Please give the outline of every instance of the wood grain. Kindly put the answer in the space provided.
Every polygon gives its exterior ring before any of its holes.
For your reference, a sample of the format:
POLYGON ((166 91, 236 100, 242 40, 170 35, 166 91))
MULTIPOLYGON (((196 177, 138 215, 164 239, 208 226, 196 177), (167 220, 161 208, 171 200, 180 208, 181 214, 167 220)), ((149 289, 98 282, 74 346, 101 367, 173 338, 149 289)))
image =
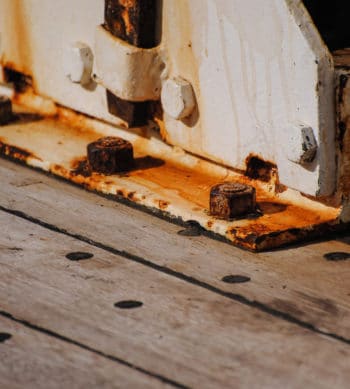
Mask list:
POLYGON ((318 387, 347 387, 350 377, 348 363, 350 356, 350 345, 320 335, 199 287, 62 234, 49 230, 18 217, 0 211, 0 223, 2 227, 0 238, 0 275, 1 310, 9 312, 18 320, 22 320, 118 358, 149 371, 188 386, 205 388, 214 387, 318 387), (76 251, 93 253, 93 259, 72 262, 66 258, 67 253, 76 251), (129 310, 114 307, 115 302, 134 299, 143 303, 141 307, 129 310))
POLYGON ((0 343, 0 387, 5 389, 20 388, 46 389, 51 388, 119 388, 123 387, 142 388, 164 388, 171 387, 155 379, 125 366, 111 361, 92 352, 84 350, 77 346, 54 338, 41 332, 30 329, 26 326, 0 316, 0 338, 3 333, 11 335, 10 339, 0 343))
POLYGON ((332 333, 350 339, 350 261, 326 261, 323 256, 330 252, 350 252, 350 238, 343 236, 337 240, 327 241, 265 253, 254 254, 202 236, 193 238, 176 235, 180 227, 122 204, 108 200, 42 174, 0 159, 0 172, 2 187, 0 205, 13 210, 18 210, 74 234, 78 234, 123 252, 146 259, 151 263, 187 277, 193 278, 216 290, 242 296, 250 302, 257 302, 302 321, 326 332, 332 333), (242 284, 227 284, 221 281, 222 277, 232 274, 249 276, 252 281, 242 284))

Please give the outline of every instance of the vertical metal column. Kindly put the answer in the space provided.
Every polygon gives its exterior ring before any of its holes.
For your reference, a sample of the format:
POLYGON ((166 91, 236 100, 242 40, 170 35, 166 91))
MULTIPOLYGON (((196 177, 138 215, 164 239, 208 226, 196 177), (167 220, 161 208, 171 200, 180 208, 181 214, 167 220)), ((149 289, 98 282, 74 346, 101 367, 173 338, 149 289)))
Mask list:
MULTIPOLYGON (((115 36, 137 47, 144 48, 150 48, 155 46, 159 43, 160 35, 157 27, 160 16, 160 0, 105 0, 105 28, 115 36)), ((138 126, 146 124, 150 114, 150 102, 134 102, 121 99, 107 90, 107 97, 108 109, 110 113, 121 118, 127 122, 129 126, 138 126)))

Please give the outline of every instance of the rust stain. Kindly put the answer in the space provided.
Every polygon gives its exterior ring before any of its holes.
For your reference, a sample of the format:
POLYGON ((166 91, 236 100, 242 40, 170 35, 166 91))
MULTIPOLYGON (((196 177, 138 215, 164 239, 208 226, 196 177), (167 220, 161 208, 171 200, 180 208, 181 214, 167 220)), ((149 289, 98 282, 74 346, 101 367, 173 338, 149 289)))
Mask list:
MULTIPOLYGON (((274 214, 264 215, 257 221, 249 221, 243 226, 235 227, 228 230, 227 234, 230 240, 232 240, 237 244, 242 247, 254 250, 263 250, 268 248, 279 247, 285 244, 303 240, 307 238, 311 238, 322 235, 327 231, 331 231, 337 220, 337 213, 321 215, 298 206, 285 204, 285 208, 274 214)), ((344 228, 344 226, 338 226, 338 228, 344 228)))
POLYGON ((156 184, 160 187, 177 191, 184 199, 189 200, 201 207, 208 208, 210 188, 217 183, 217 178, 213 177, 180 167, 174 165, 165 161, 164 164, 153 168, 130 171, 129 174, 130 178, 140 178, 153 184, 156 184))
MULTIPOLYGON (((128 8, 123 10, 121 13, 122 20, 123 20, 126 33, 126 34, 130 36, 130 35, 135 34, 135 29, 130 19, 130 8, 132 7, 128 7, 128 8)), ((121 26, 118 22, 114 25, 118 25, 121 26)))
POLYGON ((349 82, 350 72, 342 68, 344 73, 340 75, 338 80, 337 95, 337 138, 340 156, 338 164, 339 168, 339 188, 344 198, 349 199, 350 195, 350 103, 349 105, 350 91, 349 82))
POLYGON ((15 92, 17 93, 21 93, 25 92, 29 90, 33 90, 33 81, 32 77, 16 70, 15 71, 16 67, 13 63, 6 62, 4 65, 4 70, 3 68, 5 81, 14 85, 15 92))
POLYGON ((42 161, 42 159, 35 155, 30 151, 26 150, 26 149, 11 145, 7 144, 6 143, 5 141, 0 138, 0 154, 5 155, 8 157, 19 160, 25 162, 30 158, 36 159, 42 161))
POLYGON ((86 157, 84 156, 85 157, 81 157, 74 159, 71 163, 71 174, 74 175, 80 175, 84 177, 90 177, 92 173, 86 157))
POLYGON ((214 221, 210 220, 208 221, 207 222, 207 226, 210 230, 211 229, 214 223, 214 221))
POLYGON ((258 156, 254 155, 249 155, 246 159, 246 170, 245 174, 247 177, 265 182, 271 182, 278 183, 278 172, 276 164, 264 160, 258 156))
POLYGON ((25 12, 25 8, 23 5, 23 0, 11 0, 7 8, 7 20, 11 22, 11 28, 13 32, 12 36, 13 48, 11 55, 11 62, 4 54, 3 63, 6 67, 10 67, 14 70, 28 75, 32 74, 32 66, 33 62, 32 55, 31 25, 28 21, 28 16, 25 12))
MULTIPOLYGON (((303 239, 310 234, 306 231, 317 230, 312 226, 331 224, 336 220, 337 211, 326 213, 318 213, 284 202, 267 200, 262 192, 257 198, 257 202, 262 214, 258 219, 244 220, 244 224, 227 230, 227 237, 239 246, 255 250, 279 246, 285 242, 290 242, 303 239)), ((165 162, 161 165, 147 169, 134 170, 128 173, 128 179, 138 182, 137 178, 142 178, 143 186, 149 184, 149 189, 154 192, 154 184, 159 186, 158 194, 165 193, 170 190, 174 190, 183 198, 197 204, 197 209, 208 209, 210 187, 217 182, 218 178, 204 173, 200 173, 165 162)), ((90 189, 97 190, 101 183, 106 183, 104 175, 95 175, 86 178, 84 182, 90 189)), ((118 189, 116 194, 136 202, 135 192, 128 192, 123 189, 118 189)), ((155 200, 155 205, 161 210, 166 210, 170 202, 163 200, 155 200)), ((211 229, 215 223, 215 219, 211 219, 206 222, 206 228, 211 229)))
MULTIPOLYGON (((215 225, 215 232, 218 227, 223 234, 226 225, 226 235, 229 240, 242 247, 254 250, 261 250, 300 240, 323 232, 332 228, 336 221, 339 209, 324 210, 319 212, 288 203, 264 191, 258 180, 245 176, 237 176, 235 180, 239 183, 255 186, 257 205, 262 213, 258 218, 244 219, 232 221, 228 224, 209 215, 209 196, 211 187, 230 178, 226 170, 218 174, 216 168, 212 171, 205 167, 205 163, 200 161, 193 167, 185 167, 180 164, 142 154, 147 146, 141 142, 134 142, 133 146, 135 150, 135 167, 126 174, 116 174, 108 177, 103 174, 91 173, 85 155, 74 158, 69 163, 59 164, 53 164, 50 168, 51 172, 74 182, 90 190, 113 194, 135 202, 142 202, 146 205, 156 207, 161 211, 166 211, 170 205, 174 205, 174 209, 181 204, 181 200, 188 200, 190 208, 186 211, 194 210, 201 214, 203 226, 211 231, 215 225), (153 194, 148 200, 145 195, 136 191, 132 191, 127 183, 141 185, 145 190, 153 194), (178 198, 179 204, 175 200, 167 201, 174 198, 178 198), (156 200, 152 200, 154 195, 158 196, 156 200)), ((56 125, 55 120, 59 121, 56 130, 61 132, 67 137, 81 145, 87 145, 91 139, 97 140, 101 135, 92 129, 89 121, 68 110, 59 109, 56 119, 44 119, 49 121, 49 125, 56 125)), ((28 162, 28 158, 39 158, 28 150, 7 145, 5 140, 0 139, 0 153, 28 162)), ((61 138, 55 138, 54 145, 57 150, 56 142, 61 138)))
POLYGON ((169 204, 170 203, 164 200, 160 200, 159 199, 158 204, 159 209, 164 210, 168 208, 169 204))
POLYGON ((136 199, 135 195, 136 193, 135 191, 131 191, 133 192, 129 192, 127 195, 127 198, 130 200, 134 200, 136 199))
POLYGON ((119 0, 120 5, 126 8, 135 8, 136 4, 137 1, 135 0, 119 0))
POLYGON ((105 28, 111 32, 115 36, 135 46, 143 48, 148 48, 156 46, 159 42, 159 37, 157 37, 157 23, 161 22, 157 19, 159 5, 158 0, 105 0, 105 28))
POLYGON ((56 113, 54 118, 58 123, 63 124, 69 126, 69 131, 72 137, 78 137, 88 143, 92 142, 98 139, 100 136, 91 126, 89 123, 89 118, 85 116, 70 109, 63 107, 57 107, 56 113))

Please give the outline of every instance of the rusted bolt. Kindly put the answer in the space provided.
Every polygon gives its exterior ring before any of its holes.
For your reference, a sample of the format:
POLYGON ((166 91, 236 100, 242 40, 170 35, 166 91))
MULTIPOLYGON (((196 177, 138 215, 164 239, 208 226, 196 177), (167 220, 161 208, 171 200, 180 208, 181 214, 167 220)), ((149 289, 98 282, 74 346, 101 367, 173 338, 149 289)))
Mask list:
POLYGON ((289 131, 289 137, 287 145, 287 157, 290 161, 301 165, 305 165, 311 163, 315 159, 317 151, 318 146, 314 135, 313 128, 301 124, 291 128, 289 131))
POLYGON ((210 193, 210 211, 211 215, 224 219, 229 219, 248 214, 256 211, 256 193, 254 187, 234 182, 225 182, 220 184, 219 184, 212 187, 210 193))
POLYGON ((181 78, 178 77, 173 79, 169 79, 165 81, 162 87, 161 96, 161 100, 164 111, 170 116, 175 119, 179 120, 184 118, 190 115, 194 109, 196 104, 195 98, 192 86, 189 82, 181 78))
POLYGON ((91 80, 91 76, 93 65, 93 54, 89 46, 85 44, 80 42, 76 42, 65 49, 63 60, 63 66, 65 74, 71 81, 75 83, 79 83, 82 85, 90 84, 91 80))
POLYGON ((92 171, 102 173, 108 175, 129 170, 134 166, 133 147, 131 143, 119 137, 110 137, 99 138, 98 140, 87 145, 87 150, 88 162, 92 171))
POLYGON ((3 125, 9 123, 13 117, 12 107, 12 103, 8 96, 0 95, 0 125, 3 125))

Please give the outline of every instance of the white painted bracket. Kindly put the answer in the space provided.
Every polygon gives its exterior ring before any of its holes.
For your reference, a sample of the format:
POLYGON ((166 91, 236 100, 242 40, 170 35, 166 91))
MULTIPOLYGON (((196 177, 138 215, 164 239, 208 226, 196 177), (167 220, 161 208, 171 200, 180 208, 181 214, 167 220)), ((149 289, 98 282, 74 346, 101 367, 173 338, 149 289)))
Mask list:
POLYGON ((115 37, 102 26, 99 26, 96 31, 95 40, 95 49, 96 81, 121 99, 132 101, 159 100, 161 89, 161 82, 160 75, 164 67, 163 61, 160 59, 158 47, 149 49, 138 48, 123 41, 115 37))

